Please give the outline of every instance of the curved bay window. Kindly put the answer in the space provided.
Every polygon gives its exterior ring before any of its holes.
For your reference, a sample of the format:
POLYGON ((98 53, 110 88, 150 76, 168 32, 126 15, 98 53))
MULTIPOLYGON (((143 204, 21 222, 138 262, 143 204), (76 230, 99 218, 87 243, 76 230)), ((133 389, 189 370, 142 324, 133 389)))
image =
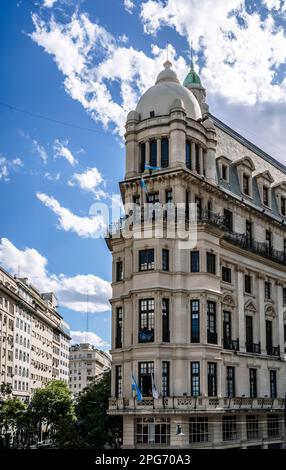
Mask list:
POLYGON ((216 320, 216 302, 211 301, 207 301, 207 339, 208 343, 215 344, 217 344, 216 320))
POLYGON ((154 377, 154 362, 139 362, 138 366, 139 368, 139 372, 138 376, 139 382, 139 388, 144 398, 145 397, 151 397, 152 395, 152 373, 154 377))
POLYGON ((168 138, 162 138, 161 141, 161 167, 164 168, 168 167, 169 165, 169 142, 168 138))
POLYGON ((139 323, 138 342, 141 343, 154 342, 154 308, 155 306, 154 299, 141 299, 139 302, 139 323))

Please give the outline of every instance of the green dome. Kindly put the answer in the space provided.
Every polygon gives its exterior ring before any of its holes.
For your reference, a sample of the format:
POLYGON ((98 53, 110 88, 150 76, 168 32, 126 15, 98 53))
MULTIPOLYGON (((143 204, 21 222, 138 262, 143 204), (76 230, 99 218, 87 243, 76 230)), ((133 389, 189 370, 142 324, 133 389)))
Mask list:
POLYGON ((192 63, 191 66, 191 67, 183 83, 184 86, 188 88, 198 87, 202 87, 201 81, 199 76, 195 71, 192 63))

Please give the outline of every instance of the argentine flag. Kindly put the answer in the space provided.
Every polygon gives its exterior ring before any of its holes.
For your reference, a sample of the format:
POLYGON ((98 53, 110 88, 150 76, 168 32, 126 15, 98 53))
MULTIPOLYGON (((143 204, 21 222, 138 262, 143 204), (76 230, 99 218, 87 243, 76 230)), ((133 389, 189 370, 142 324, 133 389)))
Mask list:
POLYGON ((153 166, 145 164, 145 170, 161 170, 161 167, 153 166))
POLYGON ((142 402, 143 398, 137 383, 132 373, 132 392, 134 392, 137 396, 137 400, 142 402))

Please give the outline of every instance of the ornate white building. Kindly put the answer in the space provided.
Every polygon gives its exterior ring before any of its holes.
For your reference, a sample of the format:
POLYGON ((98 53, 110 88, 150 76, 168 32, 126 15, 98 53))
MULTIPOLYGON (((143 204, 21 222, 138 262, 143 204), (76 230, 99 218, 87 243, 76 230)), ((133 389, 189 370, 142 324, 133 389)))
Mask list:
POLYGON ((182 86, 170 64, 166 62, 155 83, 140 99, 136 109, 128 114, 126 126, 126 174, 119 186, 124 204, 135 203, 132 210, 126 209, 127 218, 110 228, 106 241, 113 255, 112 338, 112 395, 108 413, 123 415, 124 430, 123 447, 217 447, 278 447, 284 442, 284 398, 286 390, 285 336, 286 308, 286 168, 209 113, 200 79, 192 67, 182 86), (197 242, 188 249, 181 243, 193 229, 191 209, 195 203, 197 219, 197 242), (175 229, 185 228, 178 236, 169 236, 166 227, 173 214, 165 208, 174 204, 175 229), (142 402, 132 395, 131 384, 133 374, 143 396, 142 402), (157 222, 155 208, 166 204, 161 221, 157 222), (152 374, 159 397, 152 393, 152 374), (152 171, 145 169, 145 164, 160 168, 152 171), (142 207, 146 202, 151 209, 148 214, 142 207), (142 174, 147 190, 142 189, 142 174))

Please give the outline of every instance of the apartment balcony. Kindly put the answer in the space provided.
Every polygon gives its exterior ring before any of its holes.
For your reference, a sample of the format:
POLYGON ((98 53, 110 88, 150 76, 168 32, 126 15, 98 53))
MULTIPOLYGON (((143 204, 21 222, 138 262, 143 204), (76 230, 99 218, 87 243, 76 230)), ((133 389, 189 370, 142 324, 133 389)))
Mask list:
POLYGON ((261 354, 261 345, 259 341, 259 343, 247 342, 246 345, 246 352, 257 354, 261 354))
POLYGON ((198 397, 183 396, 179 397, 161 397, 157 400, 152 397, 144 397, 142 401, 139 401, 135 398, 109 398, 109 414, 127 413, 150 412, 153 410, 163 413, 167 413, 176 414, 182 412, 191 414, 194 412, 221 412, 253 410, 278 411, 284 411, 284 398, 249 398, 245 397, 227 398, 210 398, 198 397))
POLYGON ((280 346, 278 345, 277 347, 269 346, 267 346, 267 355, 273 356, 280 357, 280 346))
POLYGON ((223 344, 224 349, 232 350, 235 351, 239 351, 239 340, 238 338, 235 340, 224 339, 223 344))

